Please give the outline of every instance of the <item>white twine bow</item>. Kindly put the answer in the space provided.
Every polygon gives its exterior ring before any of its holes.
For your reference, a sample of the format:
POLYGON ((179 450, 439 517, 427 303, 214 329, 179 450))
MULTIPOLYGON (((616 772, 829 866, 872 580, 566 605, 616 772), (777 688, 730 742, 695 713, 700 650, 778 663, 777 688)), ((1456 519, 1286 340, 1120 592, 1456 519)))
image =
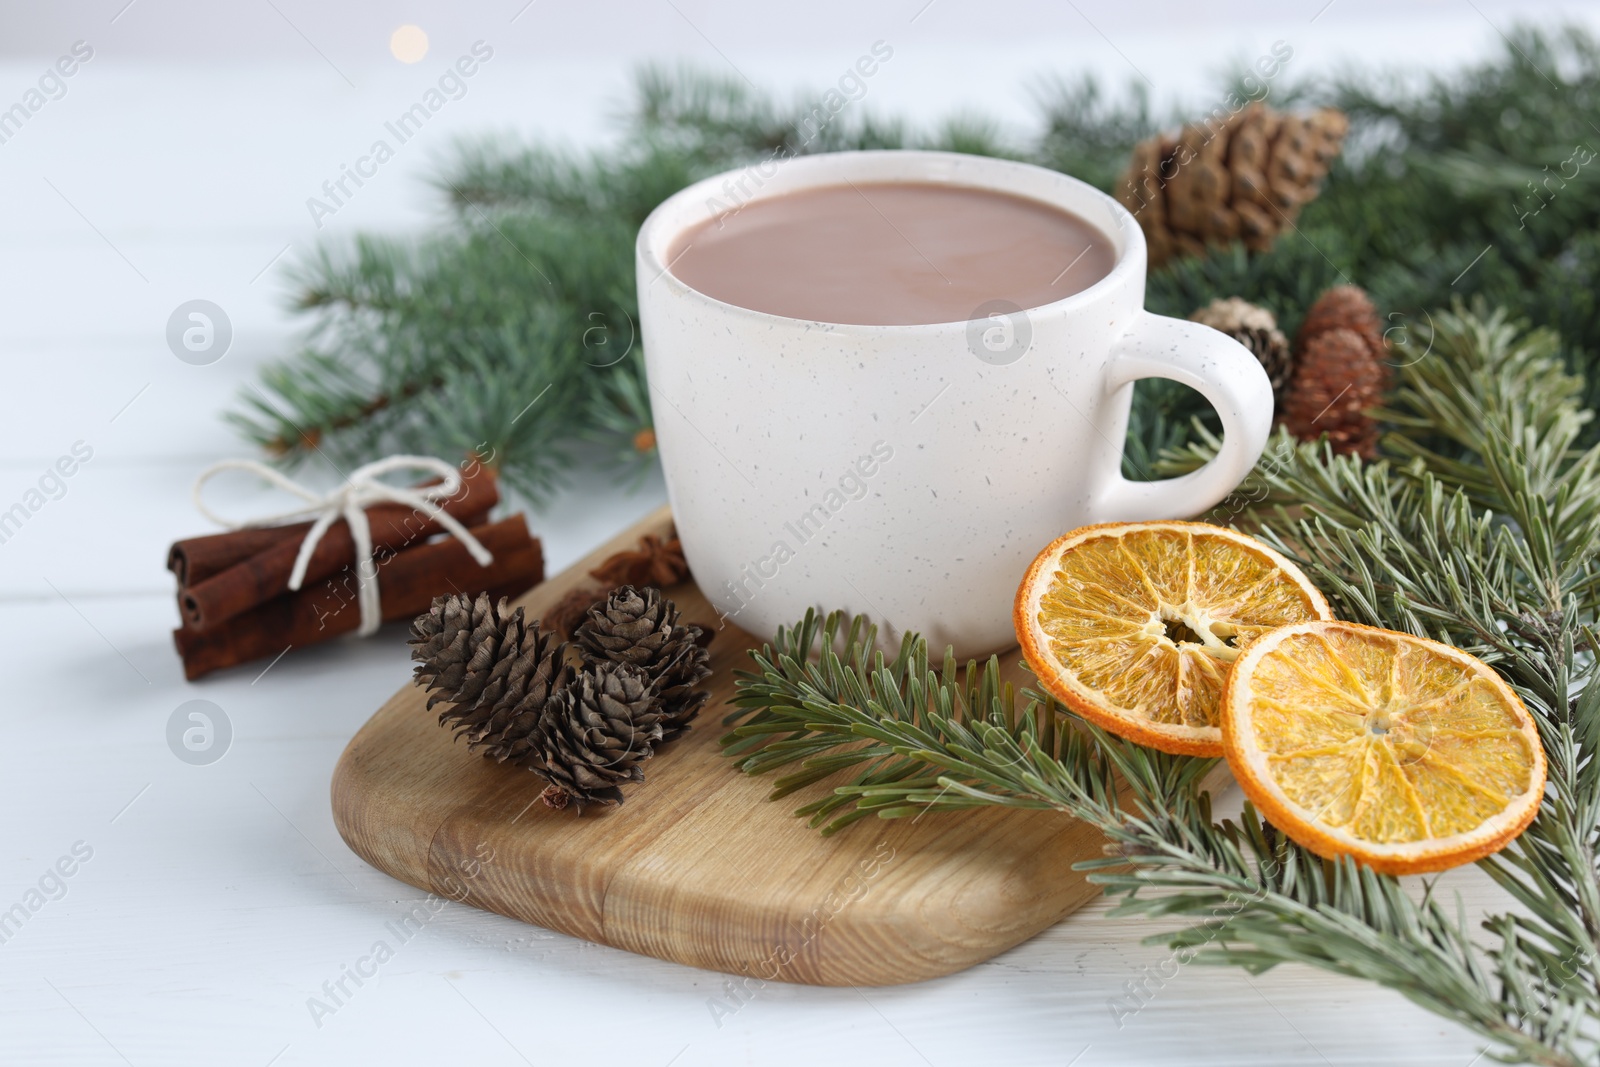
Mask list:
POLYGON ((357 633, 364 637, 376 632, 383 620, 369 524, 364 508, 385 501, 408 505, 435 522, 460 541, 480 566, 488 567, 494 557, 458 520, 433 503, 456 495, 463 482, 456 466, 431 456, 395 455, 361 466, 350 473, 345 484, 324 495, 312 491, 265 464, 249 459, 224 460, 201 472, 192 490, 195 507, 206 517, 230 530, 264 526, 316 517, 303 540, 287 585, 290 591, 300 590, 313 551, 331 525, 341 517, 348 523, 354 544, 361 620, 357 633), (306 507, 242 522, 227 519, 212 512, 202 500, 202 488, 212 476, 229 469, 247 470, 308 502, 306 507), (394 487, 379 480, 379 476, 401 469, 435 474, 441 479, 438 484, 419 488, 394 487))

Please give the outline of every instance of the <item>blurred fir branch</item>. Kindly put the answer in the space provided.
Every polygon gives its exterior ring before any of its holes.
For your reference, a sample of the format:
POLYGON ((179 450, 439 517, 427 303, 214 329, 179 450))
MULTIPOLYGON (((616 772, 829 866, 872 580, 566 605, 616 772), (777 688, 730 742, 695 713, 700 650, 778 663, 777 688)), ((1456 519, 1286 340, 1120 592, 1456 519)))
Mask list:
MULTIPOLYGON (((1206 962, 1237 965, 1256 975, 1282 963, 1300 963, 1385 986, 1486 1038, 1488 1050, 1507 1061, 1576 1067, 1600 1057, 1600 672, 1595 625, 1600 606, 1600 445, 1580 447, 1591 414, 1582 406, 1585 384, 1565 370, 1555 334, 1528 330, 1480 304, 1476 311, 1438 311, 1434 354, 1400 369, 1385 460, 1371 464, 1281 435, 1229 505, 1229 512, 1299 563, 1344 618, 1448 641, 1494 663, 1534 713, 1550 763, 1549 791, 1533 824, 1505 850, 1478 863, 1514 899, 1515 909, 1483 917, 1484 943, 1429 880, 1419 890, 1346 861, 1327 862, 1273 830, 1247 803, 1239 821, 1214 819, 1202 780, 1217 761, 1157 753, 1078 721, 1050 697, 1001 685, 998 661, 933 669, 925 640, 907 634, 898 650, 881 649, 865 620, 809 616, 751 655, 755 669, 740 673, 724 749, 749 774, 779 771, 774 799, 848 770, 854 775, 796 811, 829 833, 867 815, 887 818, 987 805, 1055 810, 1098 826, 1108 838, 1107 858, 1079 864, 1119 900, 1118 913, 1195 923, 1150 939, 1206 962)), ((1219 443, 1202 429, 1191 458, 1204 461, 1219 443)))
MULTIPOLYGON (((925 131, 854 102, 835 115, 817 107, 817 94, 782 100, 738 80, 680 67, 650 66, 638 72, 631 104, 618 117, 620 147, 584 157, 501 138, 462 144, 432 183, 452 211, 450 223, 415 241, 366 238, 323 248, 294 271, 295 307, 310 319, 302 351, 267 370, 229 417, 253 443, 293 464, 321 452, 343 464, 395 449, 443 454, 477 447, 537 506, 559 482, 573 452, 595 441, 622 471, 649 466, 649 414, 639 350, 631 245, 638 225, 655 204, 697 178, 768 157, 857 148, 927 147, 1012 157, 1071 172, 1109 191, 1137 141, 1188 116, 1158 113, 1141 82, 1115 93, 1088 79, 1059 76, 1033 86, 1042 124, 1030 137, 968 112, 925 131)), ((1270 308, 1291 335, 1314 297, 1329 285, 1351 281, 1371 293, 1401 354, 1426 351, 1429 330, 1423 309, 1477 296, 1564 337, 1563 357, 1585 380, 1587 407, 1600 400, 1600 194, 1600 139, 1600 46, 1582 30, 1522 30, 1491 60, 1422 81, 1371 71, 1271 85, 1269 103, 1336 104, 1353 119, 1345 153, 1290 232, 1265 254, 1225 247, 1202 259, 1179 260, 1149 278, 1148 307, 1182 317, 1218 296, 1238 296, 1270 308)), ((1199 395, 1167 383, 1146 382, 1136 389, 1127 463, 1129 477, 1150 477, 1163 451, 1181 450, 1197 426, 1217 428, 1199 395)), ((1219 100, 1243 75, 1228 74, 1218 89, 1219 100)))

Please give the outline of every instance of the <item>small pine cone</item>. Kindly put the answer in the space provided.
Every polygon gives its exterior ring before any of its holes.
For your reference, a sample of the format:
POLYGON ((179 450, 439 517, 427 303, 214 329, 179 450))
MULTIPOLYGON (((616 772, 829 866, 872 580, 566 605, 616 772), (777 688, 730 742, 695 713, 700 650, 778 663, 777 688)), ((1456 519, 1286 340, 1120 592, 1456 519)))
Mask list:
POLYGON ((1227 334, 1242 344, 1254 354, 1265 370, 1271 383, 1277 408, 1282 409, 1284 391, 1293 370, 1292 352, 1288 340, 1279 328, 1272 312, 1235 297, 1215 301, 1191 315, 1191 319, 1227 334))
POLYGON ((428 708, 442 702, 448 705, 440 714, 440 725, 453 728, 475 750, 500 761, 521 761, 530 749, 530 738, 552 693, 565 686, 571 671, 565 662, 566 644, 526 623, 521 607, 508 612, 504 598, 495 605, 482 593, 474 601, 463 595, 439 597, 413 624, 412 655, 417 662, 414 681, 431 692, 428 708))
POLYGON ((665 660, 656 675, 664 717, 664 740, 672 740, 687 730, 709 698, 709 691, 695 688, 699 682, 710 675, 709 655, 701 642, 702 632, 700 627, 691 625, 680 629, 687 635, 676 653, 665 660))
POLYGON ((1354 453, 1369 459, 1375 456, 1378 437, 1377 422, 1366 412, 1382 403, 1387 379, 1386 366, 1373 358, 1368 341, 1359 332, 1341 327, 1313 335, 1298 356, 1297 369, 1286 395, 1282 420, 1292 434, 1302 440, 1315 440, 1325 433, 1335 451, 1345 454, 1354 453))
POLYGON ((1375 359, 1381 361, 1386 360, 1388 353, 1383 337, 1380 317, 1372 301, 1361 288, 1351 285, 1331 287, 1321 295, 1309 310, 1296 338, 1296 348, 1302 348, 1315 336, 1333 329, 1350 329, 1361 335, 1375 359))
POLYGON ((550 786, 540 796, 548 806, 560 808, 571 802, 581 811, 586 804, 606 805, 623 802, 620 784, 644 780, 640 765, 654 754, 654 745, 663 739, 662 713, 655 684, 644 670, 625 663, 604 663, 588 667, 546 704, 534 740, 539 763, 534 769, 550 786))
POLYGON ((1295 367, 1280 412, 1284 423, 1296 437, 1311 441, 1326 433, 1336 452, 1375 457, 1379 426, 1366 412, 1380 404, 1389 386, 1388 350, 1381 333, 1381 320, 1370 298, 1358 287, 1343 284, 1326 290, 1310 308, 1295 339, 1295 367))
POLYGON ((597 605, 575 631, 574 640, 588 663, 614 662, 631 664, 647 671, 658 687, 663 710, 664 740, 670 740, 686 730, 710 695, 694 686, 710 674, 709 655, 699 642, 702 628, 682 621, 676 606, 655 588, 637 589, 629 585, 614 590, 603 604, 597 605))

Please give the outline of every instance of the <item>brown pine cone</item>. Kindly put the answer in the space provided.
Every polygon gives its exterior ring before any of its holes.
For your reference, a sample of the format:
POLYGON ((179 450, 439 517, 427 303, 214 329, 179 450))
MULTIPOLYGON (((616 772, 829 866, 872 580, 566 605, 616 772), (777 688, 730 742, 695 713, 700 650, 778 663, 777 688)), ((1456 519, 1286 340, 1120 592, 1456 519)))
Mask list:
POLYGON ((1348 119, 1337 109, 1325 108, 1307 115, 1284 114, 1258 102, 1249 104, 1219 124, 1212 120, 1188 124, 1175 133, 1151 137, 1135 146, 1128 169, 1114 187, 1118 199, 1136 216, 1147 239, 1150 268, 1158 268, 1175 256, 1202 256, 1208 246, 1237 240, 1253 251, 1264 251, 1293 221, 1303 205, 1314 199, 1348 129, 1348 119))
POLYGON ((1326 290, 1308 311, 1295 342, 1295 368, 1280 409, 1283 422, 1297 438, 1313 441, 1325 433, 1336 452, 1375 458, 1379 431, 1377 423, 1367 412, 1381 404, 1389 386, 1388 348, 1384 341, 1378 312, 1364 290, 1347 284, 1326 290))
POLYGON ((440 597, 413 623, 412 656, 417 662, 414 680, 431 692, 428 709, 442 702, 449 704, 440 714, 440 725, 450 727, 475 750, 499 761, 521 761, 530 749, 530 737, 551 695, 565 686, 571 672, 564 659, 568 645, 526 623, 522 607, 508 612, 504 598, 495 605, 482 593, 474 600, 462 595, 440 597))
POLYGON ((1290 345, 1271 312, 1236 297, 1216 300, 1192 314, 1189 318, 1231 336, 1254 354, 1267 373, 1273 389, 1276 406, 1282 409, 1284 389, 1291 375, 1293 364, 1290 345))
POLYGON ((1387 380, 1386 366, 1373 358, 1369 340, 1355 330, 1339 327, 1313 335, 1297 356, 1297 370, 1286 394, 1283 422, 1292 434, 1302 440, 1315 440, 1325 433, 1335 452, 1375 457, 1379 426, 1366 411, 1382 403, 1387 380))
POLYGON ((609 557, 589 574, 608 588, 629 585, 668 588, 685 580, 690 575, 679 538, 673 537, 665 541, 654 535, 644 535, 636 549, 621 551, 609 557))
POLYGON ((1370 297, 1359 287, 1352 285, 1340 285, 1326 290, 1317 300, 1308 312, 1296 337, 1296 345, 1301 348, 1315 335, 1339 328, 1350 329, 1360 334, 1375 358, 1381 361, 1386 360, 1388 353, 1382 334, 1381 319, 1370 297))
POLYGON ((709 655, 699 643, 701 627, 684 623, 676 607, 655 588, 638 589, 626 585, 611 593, 604 603, 596 606, 574 632, 574 639, 587 663, 615 662, 632 664, 646 670, 656 683, 662 701, 664 740, 670 740, 685 731, 710 695, 694 686, 710 674, 709 655))
POLYGON ((533 743, 539 763, 532 769, 550 785, 541 796, 548 806, 560 808, 571 802, 581 811, 586 804, 621 804, 621 783, 643 781, 640 765, 654 754, 654 745, 663 739, 662 712, 654 683, 643 669, 624 663, 605 663, 589 666, 548 702, 541 716, 533 743))

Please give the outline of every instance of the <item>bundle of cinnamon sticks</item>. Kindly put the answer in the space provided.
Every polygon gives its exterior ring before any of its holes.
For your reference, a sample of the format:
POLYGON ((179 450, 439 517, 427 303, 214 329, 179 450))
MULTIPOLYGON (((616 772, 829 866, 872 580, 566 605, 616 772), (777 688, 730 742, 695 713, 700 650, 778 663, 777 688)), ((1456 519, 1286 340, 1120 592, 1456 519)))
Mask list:
MULTIPOLYGON (((243 529, 176 541, 169 550, 168 567, 178 579, 178 603, 182 624, 173 635, 188 679, 356 631, 360 623, 354 539, 342 518, 328 529, 312 553, 300 591, 288 590, 289 577, 310 523, 243 529)), ((500 499, 494 472, 474 461, 464 466, 460 491, 436 504, 468 529, 494 558, 488 567, 479 566, 459 540, 442 534, 440 523, 403 504, 378 504, 367 509, 383 621, 410 619, 426 610, 436 595, 488 591, 492 597, 519 595, 544 578, 541 542, 531 536, 521 514, 490 523, 489 511, 500 499)))

